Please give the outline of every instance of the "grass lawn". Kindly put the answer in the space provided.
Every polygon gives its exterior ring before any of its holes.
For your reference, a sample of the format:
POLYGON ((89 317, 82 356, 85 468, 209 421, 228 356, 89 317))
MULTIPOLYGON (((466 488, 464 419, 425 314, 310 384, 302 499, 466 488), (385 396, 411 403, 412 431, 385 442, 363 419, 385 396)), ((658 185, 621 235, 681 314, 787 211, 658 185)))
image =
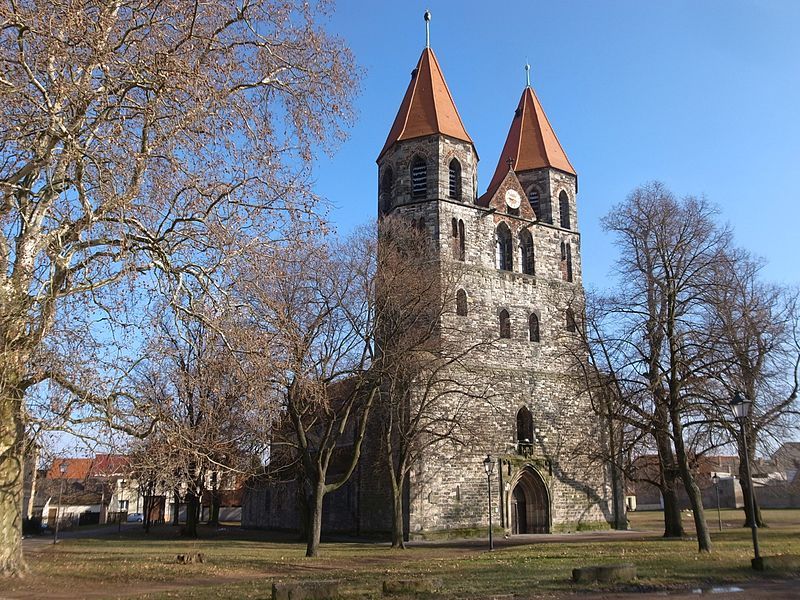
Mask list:
MULTIPOLYGON (((595 534, 602 541, 586 541, 577 536, 566 542, 549 542, 500 548, 491 553, 469 544, 419 545, 404 551, 393 551, 384 545, 364 543, 323 543, 321 559, 305 559, 303 545, 289 540, 283 541, 265 532, 242 531, 237 528, 203 532, 202 540, 180 540, 168 526, 147 536, 137 530, 92 538, 68 539, 57 545, 35 544, 27 556, 31 573, 23 580, 0 580, 0 598, 116 598, 120 597, 161 598, 269 598, 273 578, 341 579, 348 594, 355 598, 380 597, 380 584, 386 576, 441 578, 445 587, 435 598, 479 598, 503 593, 525 598, 616 590, 662 590, 775 579, 748 568, 752 552, 750 529, 742 529, 742 511, 723 511, 723 531, 718 532, 716 510, 708 512, 715 548, 710 555, 698 555, 696 540, 660 540, 661 512, 631 513, 631 527, 636 530, 656 532, 655 536, 625 541, 595 534), (637 564, 640 576, 636 584, 616 587, 576 586, 569 581, 572 567, 625 561, 637 564), (175 561, 177 553, 204 552, 206 560, 203 564, 178 565, 175 561)), ((800 554, 800 510, 763 511, 769 527, 760 531, 762 554, 800 554)), ((689 515, 685 523, 687 532, 694 532, 689 515)), ((796 578, 800 573, 787 573, 796 578)))

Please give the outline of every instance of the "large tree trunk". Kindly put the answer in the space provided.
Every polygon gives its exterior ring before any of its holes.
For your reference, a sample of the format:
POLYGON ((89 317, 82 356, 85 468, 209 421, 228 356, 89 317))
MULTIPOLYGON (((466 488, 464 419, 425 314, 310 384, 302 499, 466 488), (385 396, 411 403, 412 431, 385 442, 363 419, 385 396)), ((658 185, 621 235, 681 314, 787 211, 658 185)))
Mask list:
POLYGON ((399 485, 393 480, 393 508, 392 531, 392 540, 391 547, 395 549, 405 549, 404 533, 404 513, 403 498, 404 487, 403 483, 404 479, 402 477, 399 485))
POLYGON ((318 557, 321 534, 323 503, 325 492, 325 486, 324 482, 317 482, 313 489, 311 501, 306 556, 309 557, 318 557))
POLYGON ((188 537, 197 537, 197 528, 199 517, 199 506, 200 504, 198 495, 193 492, 187 492, 186 499, 186 523, 181 532, 182 535, 188 537))
POLYGON ((682 524, 680 508, 677 492, 677 485, 678 475, 674 466, 675 462, 669 435, 664 431, 658 431, 655 435, 661 473, 661 482, 660 489, 664 504, 664 520, 665 528, 663 538, 680 538, 685 535, 682 524))
POLYGON ((608 438, 608 452, 611 459, 609 463, 612 489, 612 527, 616 530, 628 530, 628 521, 626 512, 624 481, 624 474, 621 467, 623 460, 623 456, 621 448, 621 443, 618 443, 618 431, 622 427, 615 427, 615 422, 611 415, 610 409, 604 420, 607 426, 608 438))
POLYGON ((745 456, 743 445, 741 442, 741 436, 737 433, 738 444, 739 468, 739 482, 742 488, 744 505, 745 519, 744 527, 752 527, 752 521, 749 515, 755 515, 756 523, 757 527, 765 527, 758 502, 754 492, 751 496, 747 474, 746 465, 745 461, 749 459, 752 466, 754 455, 754 436, 751 430, 748 434, 748 440, 749 444, 748 448, 750 456, 745 456), (754 502, 754 505, 751 511, 751 497, 754 502))
POLYGON ((211 504, 209 514, 209 525, 219 525, 220 501, 220 495, 218 490, 212 490, 211 495, 211 504))
MULTIPOLYGON (((22 552, 21 538, 22 534, 22 510, 24 459, 24 426, 22 416, 23 393, 17 387, 7 372, 0 374, 1 379, 0 384, 0 575, 21 576, 25 570, 22 552)), ((1 365, 0 369, 9 369, 8 365, 1 365)))
POLYGON ((701 492, 695 481, 693 474, 690 469, 689 460, 684 443, 682 426, 679 415, 673 413, 672 418, 673 430, 676 454, 681 477, 692 508, 698 543, 698 551, 703 552, 710 552, 712 547, 709 529, 705 518, 701 492))

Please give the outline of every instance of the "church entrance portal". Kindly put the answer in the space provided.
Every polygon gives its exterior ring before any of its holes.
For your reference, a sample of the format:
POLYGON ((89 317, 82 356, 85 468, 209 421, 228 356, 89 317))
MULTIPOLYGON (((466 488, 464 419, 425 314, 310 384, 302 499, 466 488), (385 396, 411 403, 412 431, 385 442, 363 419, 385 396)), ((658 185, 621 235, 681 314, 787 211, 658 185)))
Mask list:
POLYGON ((525 469, 521 475, 513 489, 511 497, 511 522, 513 534, 538 533, 549 533, 549 499, 546 487, 541 477, 531 469, 525 469))

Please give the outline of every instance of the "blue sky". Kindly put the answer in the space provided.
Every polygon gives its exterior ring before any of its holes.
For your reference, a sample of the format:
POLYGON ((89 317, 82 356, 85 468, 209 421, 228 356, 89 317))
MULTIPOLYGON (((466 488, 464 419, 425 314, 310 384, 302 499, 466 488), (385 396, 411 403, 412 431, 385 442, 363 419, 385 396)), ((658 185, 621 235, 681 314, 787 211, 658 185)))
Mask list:
POLYGON ((579 177, 578 205, 586 286, 603 287, 616 254, 609 236, 600 229, 599 219, 639 184, 658 178, 679 194, 703 194, 721 207, 721 219, 735 227, 737 242, 768 261, 765 276, 774 282, 800 283, 800 262, 796 258, 796 228, 800 220, 800 89, 800 1, 677 1, 455 2, 442 1, 362 2, 340 0, 327 27, 345 39, 365 72, 362 92, 357 101, 358 119, 347 140, 332 158, 322 158, 316 172, 316 189, 333 203, 332 219, 342 233, 376 215, 376 159, 424 45, 424 9, 432 10, 431 42, 463 120, 479 152, 479 189, 483 193, 493 172, 525 80, 523 67, 527 58, 531 65, 533 85, 579 177))

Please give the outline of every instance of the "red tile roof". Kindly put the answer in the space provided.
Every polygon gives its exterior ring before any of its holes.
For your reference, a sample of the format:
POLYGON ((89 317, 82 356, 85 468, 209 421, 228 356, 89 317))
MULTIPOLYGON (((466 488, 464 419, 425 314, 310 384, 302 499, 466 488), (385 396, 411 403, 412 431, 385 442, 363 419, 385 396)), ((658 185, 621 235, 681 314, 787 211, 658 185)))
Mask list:
POLYGON ((90 458, 61 458, 54 461, 47 473, 47 478, 56 479, 62 478, 67 479, 77 479, 84 480, 88 478, 94 459, 90 458), (67 464, 66 472, 62 475, 60 469, 61 464, 67 464))
POLYGON ((551 126, 535 93, 531 87, 526 87, 522 94, 494 175, 487 189, 487 194, 493 191, 502 181, 509 171, 508 159, 513 159, 513 169, 516 173, 544 167, 551 167, 575 175, 576 173, 551 126))
POLYGON ((379 155, 378 160, 395 142, 435 134, 441 134, 472 143, 472 139, 467 133, 461 120, 434 53, 430 48, 425 48, 422 53, 384 146, 379 155))
POLYGON ((90 477, 108 477, 127 473, 129 466, 129 458, 123 455, 99 454, 92 458, 65 458, 55 459, 47 473, 46 478, 58 479, 62 477, 60 467, 63 462, 68 466, 63 479, 74 479, 85 480, 90 477))
POLYGON ((130 465, 129 458, 124 455, 97 454, 90 472, 91 476, 96 477, 106 477, 120 475, 124 475, 128 473, 130 469, 130 465))

